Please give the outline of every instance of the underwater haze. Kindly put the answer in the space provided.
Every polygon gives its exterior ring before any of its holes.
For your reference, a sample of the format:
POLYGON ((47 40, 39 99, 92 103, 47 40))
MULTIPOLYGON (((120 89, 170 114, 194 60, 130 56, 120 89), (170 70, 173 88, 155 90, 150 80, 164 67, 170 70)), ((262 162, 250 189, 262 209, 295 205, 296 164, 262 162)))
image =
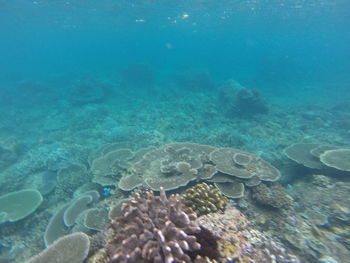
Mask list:
MULTIPOLYGON (((350 153, 350 2, 346 0, 119 0, 50 0, 0 0, 0 262, 56 263, 49 249, 56 245, 56 251, 62 251, 60 262, 146 262, 168 262, 160 251, 161 261, 132 254, 124 255, 123 234, 114 229, 115 238, 110 237, 111 221, 123 225, 116 218, 126 216, 119 206, 131 196, 151 202, 149 191, 158 192, 161 186, 168 194, 179 193, 203 221, 212 222, 208 229, 221 237, 216 253, 209 254, 183 247, 183 241, 176 240, 186 256, 184 262, 200 262, 195 257, 205 257, 206 262, 285 262, 350 263, 350 153), (195 196, 189 202, 189 194, 197 191, 213 191, 225 205, 217 209, 197 207, 195 196), (83 247, 73 255, 56 244, 57 239, 83 247), (233 217, 248 224, 228 226, 233 217), (83 234, 74 236, 75 231, 83 234)), ((157 249, 165 246, 156 233, 152 240, 159 242, 157 249)), ((172 204, 162 201, 163 210, 172 204)), ((177 255, 173 249, 172 257, 176 263, 177 255)), ((142 248, 139 242, 132 249, 142 248)))

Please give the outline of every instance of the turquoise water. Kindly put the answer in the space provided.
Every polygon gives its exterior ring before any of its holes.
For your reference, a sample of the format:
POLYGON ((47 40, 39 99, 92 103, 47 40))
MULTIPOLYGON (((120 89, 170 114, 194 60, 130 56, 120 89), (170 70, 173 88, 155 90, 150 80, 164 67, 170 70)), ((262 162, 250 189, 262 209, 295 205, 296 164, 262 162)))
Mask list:
MULTIPOLYGON (((122 177, 129 173, 129 167, 122 166, 110 173, 106 184, 97 179, 92 161, 101 156, 98 150, 106 144, 121 144, 116 149, 130 149, 133 153, 145 147, 156 147, 175 142, 186 142, 239 149, 262 158, 276 167, 282 174, 277 182, 294 201, 293 209, 279 214, 282 218, 295 218, 312 226, 313 215, 327 218, 327 223, 316 224, 322 234, 300 236, 302 231, 278 240, 291 253, 299 257, 301 262, 349 262, 350 208, 346 200, 350 198, 349 156, 342 157, 342 167, 333 164, 314 169, 304 160, 315 156, 290 156, 285 149, 294 143, 310 143, 348 149, 350 134, 350 3, 344 0, 278 1, 214 1, 208 0, 186 1, 106 1, 33 1, 0 1, 0 196, 24 189, 37 189, 44 198, 40 205, 22 219, 0 222, 0 262, 21 262, 45 248, 43 236, 50 219, 62 205, 79 196, 80 186, 94 182, 93 190, 98 190, 102 198, 93 207, 112 207, 113 201, 130 195, 118 183, 122 177), (316 248, 316 243, 320 243, 328 249, 316 248)), ((273 223, 261 224, 257 215, 263 215, 268 221, 276 215, 254 200, 254 190, 247 187, 245 198, 232 198, 232 205, 241 210, 258 230, 277 236, 292 230, 273 223)), ((175 189, 180 192, 195 183, 190 182, 175 189)), ((6 211, 0 197, 0 213, 6 211)), ((276 183, 264 182, 269 187, 276 183)))

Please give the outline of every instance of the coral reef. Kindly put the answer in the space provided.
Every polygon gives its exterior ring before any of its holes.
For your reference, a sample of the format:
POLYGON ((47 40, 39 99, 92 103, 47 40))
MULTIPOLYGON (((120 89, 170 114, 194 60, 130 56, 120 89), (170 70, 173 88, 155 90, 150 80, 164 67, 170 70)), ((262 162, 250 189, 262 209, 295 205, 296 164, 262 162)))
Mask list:
MULTIPOLYGON (((248 180, 244 180, 237 178, 235 178, 229 175, 218 172, 211 178, 206 181, 213 183, 218 188, 221 193, 230 198, 240 198, 244 196, 245 190, 245 185, 250 186, 250 185, 251 184, 247 185, 250 179, 248 180)), ((258 179, 258 183, 261 183, 260 179, 258 179)))
POLYGON ((74 263, 82 263, 87 256, 89 251, 90 245, 90 239, 86 234, 77 232, 66 236, 61 237, 39 254, 28 260, 26 263, 61 263, 65 262, 74 263))
POLYGON ((90 154, 88 160, 90 165, 90 169, 93 175, 93 182, 97 183, 103 186, 108 186, 115 185, 118 178, 123 173, 130 167, 132 163, 139 161, 144 154, 154 148, 152 147, 148 147, 136 149, 135 145, 131 143, 126 142, 122 143, 112 143, 103 145, 95 151, 90 154))
POLYGON ((197 214, 197 215, 201 215, 213 212, 219 211, 223 211, 228 203, 228 199, 223 196, 220 191, 213 186, 205 183, 201 183, 187 189, 182 195, 183 196, 185 205, 193 209, 197 214))
POLYGON ((5 245, 0 243, 0 262, 3 263, 15 262, 21 252, 23 252, 23 245, 19 245, 15 244, 11 245, 5 245))
POLYGON ((95 205, 95 203, 99 200, 100 196, 98 192, 94 191, 88 191, 61 206, 51 218, 49 222, 46 227, 44 235, 44 242, 46 247, 52 244, 56 240, 60 237, 65 235, 69 233, 75 229, 79 228, 80 231, 88 231, 88 229, 83 225, 88 211, 90 207, 95 205), (82 222, 81 224, 80 219, 82 222))
POLYGON ((219 175, 223 180, 223 175, 230 176, 234 179, 232 180, 225 180, 224 182, 216 181, 219 179, 215 179, 216 175, 209 179, 216 183, 215 184, 227 197, 236 198, 244 197, 244 185, 251 186, 259 185, 261 181, 275 181, 279 179, 281 175, 279 171, 273 166, 259 157, 239 150, 234 148, 219 148, 210 153, 210 160, 214 163, 217 170, 223 174, 219 175))
POLYGON ((196 215, 192 210, 184 205, 179 195, 172 195, 167 199, 164 189, 160 189, 160 196, 155 196, 153 192, 148 191, 141 193, 136 192, 133 196, 131 200, 123 204, 122 208, 123 216, 116 218, 112 223, 110 229, 113 232, 107 246, 108 262, 198 262, 210 262, 205 260, 206 257, 215 259, 219 254, 215 252, 216 246, 216 238, 208 231, 195 223, 196 215))
POLYGON ((276 242, 269 236, 262 233, 256 230, 251 227, 247 218, 238 210, 232 207, 228 207, 223 214, 213 213, 199 217, 196 221, 198 224, 207 228, 218 236, 220 236, 220 240, 218 240, 218 247, 220 252, 223 256, 219 262, 226 263, 234 262, 247 263, 253 262, 258 263, 270 263, 277 262, 294 263, 301 262, 298 258, 290 253, 283 245, 276 242))
POLYGON ((350 171, 350 149, 336 149, 334 150, 327 150, 323 153, 320 156, 320 161, 327 166, 330 167, 337 169, 341 171, 350 171))
POLYGON ((39 207, 43 200, 43 198, 39 191, 32 189, 26 189, 6 194, 0 197, 0 224, 6 222, 15 222, 24 218, 31 214, 39 207))
POLYGON ((334 186, 334 185, 331 179, 328 177, 324 175, 316 174, 317 175, 312 175, 312 184, 319 187, 326 188, 330 188, 334 186))
POLYGON ((309 168, 316 169, 334 168, 336 170, 344 172, 350 172, 349 160, 350 162, 350 149, 337 147, 336 146, 311 143, 295 143, 284 149, 284 153, 286 154, 288 158, 292 160, 309 168))
MULTIPOLYGON (((128 149, 135 153, 137 149, 146 145, 161 145, 176 141, 192 141, 217 147, 234 147, 261 157, 283 171, 283 178, 296 175, 297 180, 290 181, 287 192, 291 195, 295 190, 295 212, 283 209, 268 209, 251 200, 252 187, 261 181, 257 175, 247 179, 227 174, 224 179, 218 177, 219 172, 209 179, 199 180, 218 184, 244 184, 245 192, 244 197, 239 200, 229 200, 233 204, 237 203, 250 219, 254 227, 261 227, 261 231, 270 233, 272 237, 280 237, 290 247, 302 248, 297 252, 301 257, 304 253, 303 262, 313 262, 333 256, 338 262, 347 262, 349 257, 349 229, 349 214, 348 210, 349 188, 344 187, 344 182, 349 181, 348 172, 340 173, 347 176, 328 176, 330 172, 339 172, 325 166, 318 173, 327 176, 331 182, 324 177, 310 178, 316 172, 287 161, 281 153, 283 148, 295 142, 316 142, 317 147, 310 150, 310 154, 317 158, 326 151, 334 149, 327 144, 334 144, 338 148, 347 147, 349 140, 349 112, 343 108, 335 111, 327 107, 331 104, 300 106, 291 103, 288 96, 283 96, 283 103, 277 96, 270 99, 283 104, 269 104, 269 114, 250 118, 237 118, 233 121, 221 114, 213 97, 213 91, 191 93, 187 91, 172 90, 165 76, 159 90, 151 98, 143 97, 123 96, 126 92, 116 89, 117 96, 107 96, 105 103, 89 103, 81 102, 79 110, 72 111, 71 100, 48 100, 43 96, 34 101, 40 102, 40 107, 34 103, 27 103, 28 108, 12 107, 4 97, 0 106, 4 113, 0 121, 0 141, 9 136, 16 136, 26 146, 15 161, 0 171, 0 195, 26 188, 34 188, 39 180, 34 179, 47 176, 39 173, 50 173, 48 181, 40 186, 40 192, 46 196, 40 208, 33 214, 17 222, 7 223, 1 227, 0 240, 1 244, 10 248, 20 243, 25 248, 15 260, 23 263, 32 253, 40 251, 42 244, 42 234, 50 217, 59 206, 58 202, 62 196, 52 190, 56 173, 60 169, 73 164, 86 164, 86 157, 91 150, 108 142, 114 143, 123 140, 132 140, 136 146, 121 145, 118 149, 128 149), (287 221, 300 221, 286 229, 274 227, 287 221), (316 245, 317 241, 330 249, 330 256, 320 255, 326 249, 316 245), (296 168, 293 174, 288 170, 284 170, 285 166, 296 168), (322 222, 326 216, 328 222, 325 227, 322 222), (311 230, 322 235, 309 235, 311 230), (307 212, 311 208, 319 213, 307 212), (321 224, 317 220, 321 218, 321 224)), ((101 204, 108 200, 117 200, 121 198, 118 194, 128 194, 112 188, 118 183, 119 176, 133 174, 132 168, 120 169, 111 175, 111 195, 103 198, 98 205, 92 203, 84 219, 78 218, 72 227, 64 226, 62 214, 60 221, 70 234, 77 226, 101 230, 103 226, 98 225, 93 215, 104 217, 100 212, 101 204)), ((250 156, 238 154, 231 157, 237 166, 249 165, 250 156)), ((147 187, 144 176, 140 177, 129 177, 130 181, 120 187, 126 190, 128 186, 142 184, 147 187)), ((60 83, 47 89, 41 93, 62 92, 61 87, 69 87, 64 76, 60 83)), ((80 195, 80 189, 73 187, 65 197, 71 199, 73 190, 75 194, 74 199, 80 195)), ((11 85, 7 88, 17 102, 23 95, 11 91, 11 85)), ((171 165, 164 162, 163 171, 170 170, 171 165)), ((92 171, 87 171, 88 181, 91 182, 92 171)), ((204 86, 198 81, 195 85, 202 90, 204 86)), ((26 94, 34 97, 38 94, 27 91, 26 94)), ((12 148, 0 143, 3 149, 8 150, 12 148)), ((215 168, 215 163, 209 159, 209 164, 215 168)), ((100 190, 101 194, 103 186, 91 188, 100 190)), ((72 173, 72 179, 68 176, 65 180, 75 179, 72 173)), ((311 92, 314 97, 317 87, 311 92)), ((110 151, 105 148, 104 156, 110 151)), ((95 235, 96 230, 89 231, 95 235)))
POLYGON ((268 113, 268 108, 267 103, 264 99, 261 94, 258 90, 254 90, 248 89, 244 88, 246 89, 242 89, 237 92, 233 107, 233 111, 240 115, 237 116, 249 116, 259 114, 264 114, 268 113))
POLYGON ((54 243, 57 239, 69 233, 69 229, 65 226, 63 219, 64 213, 69 206, 69 202, 60 207, 56 212, 50 219, 48 225, 47 224, 44 234, 44 238, 43 236, 45 246, 47 247, 54 243))
POLYGON ((307 143, 295 143, 291 145, 284 149, 284 152, 288 158, 292 160, 309 168, 316 169, 320 169, 325 168, 316 156, 311 154, 310 151, 311 151, 319 146, 319 144, 307 143))
POLYGON ((122 208, 123 203, 129 201, 129 198, 123 198, 118 200, 114 203, 113 204, 110 209, 108 215, 109 219, 113 220, 113 219, 117 217, 122 216, 122 211, 121 206, 122 208))
POLYGON ((87 168, 83 165, 73 164, 66 167, 59 169, 57 173, 57 186, 55 190, 56 194, 57 195, 66 200, 72 197, 75 190, 82 185, 91 181, 91 177, 87 171, 87 168))
POLYGON ((108 216, 108 212, 104 209, 100 208, 93 208, 86 210, 83 216, 83 220, 82 225, 86 228, 92 230, 99 231, 103 231, 106 227, 107 225, 110 221, 108 216))
POLYGON ((267 206, 274 208, 281 209, 290 209, 293 205, 293 198, 289 195, 287 194, 285 190, 281 185, 277 184, 273 184, 269 187, 265 184, 261 184, 257 186, 252 188, 252 198, 257 202, 262 205, 267 206))
POLYGON ((295 209, 297 213, 293 215, 289 215, 284 223, 280 219, 278 223, 280 226, 274 225, 270 227, 280 235, 281 239, 299 255, 303 258, 303 262, 328 262, 322 261, 326 258, 334 260, 329 262, 347 262, 349 258, 349 251, 346 247, 346 242, 344 238, 350 230, 350 211, 348 203, 350 196, 350 186, 349 182, 340 182, 334 183, 331 190, 327 187, 322 187, 305 181, 295 185, 295 188, 289 192, 297 202, 295 209))
POLYGON ((244 179, 249 179, 256 176, 260 178, 260 180, 267 181, 275 181, 279 179, 281 175, 279 171, 273 166, 259 157, 252 154, 247 153, 234 148, 220 148, 215 150, 210 153, 210 159, 216 166, 217 170, 225 174, 244 179))
POLYGON ((19 146, 17 141, 13 138, 8 138, 8 139, 1 141, 0 142, 0 170, 1 170, 7 167, 17 161, 19 157, 19 146))
POLYGON ((94 176, 93 181, 103 186, 114 185, 116 180, 116 175, 122 171, 120 170, 125 170, 129 165, 128 161, 129 161, 134 157, 134 153, 129 149, 117 149, 109 151, 102 156, 94 159, 91 166, 91 170, 94 176))
POLYGON ((325 151, 338 149, 339 147, 334 146, 330 145, 323 145, 321 144, 310 150, 310 153, 315 156, 315 157, 320 158, 320 155, 324 153, 325 151))
POLYGON ((303 216, 307 219, 313 224, 317 225, 318 226, 324 226, 328 224, 328 218, 325 214, 320 211, 316 209, 306 209, 302 215, 303 216))
POLYGON ((130 170, 130 174, 120 179, 119 187, 124 190, 131 190, 139 185, 144 184, 154 190, 158 190, 160 186, 167 190, 172 190, 186 185, 191 181, 198 179, 204 179, 212 177, 216 171, 214 166, 208 158, 209 153, 215 149, 214 147, 199 144, 189 143, 174 143, 172 144, 168 144, 153 150, 147 152, 143 155, 141 160, 133 164, 130 170))
POLYGON ((258 90, 254 90, 248 89, 244 87, 237 82, 233 80, 228 80, 221 86, 220 91, 219 98, 220 104, 224 104, 224 109, 230 117, 249 117, 253 116, 257 114, 264 114, 268 113, 269 109, 267 103, 258 90))
POLYGON ((74 164, 84 163, 84 147, 74 145, 70 146, 58 143, 52 143, 45 145, 40 145, 40 147, 35 147, 28 150, 25 154, 23 159, 16 163, 16 168, 22 175, 26 175, 41 171, 47 170, 57 172, 59 169, 67 167, 74 164))
POLYGON ((249 186, 254 186, 259 184, 261 180, 266 181, 275 181, 279 179, 281 174, 276 168, 258 156, 233 148, 217 148, 206 145, 190 143, 171 143, 146 152, 138 162, 133 163, 128 171, 121 179, 118 185, 121 190, 131 190, 142 184, 154 190, 158 190, 160 186, 167 190, 173 190, 186 185, 191 181, 198 180, 208 181, 216 183, 219 189, 223 189, 223 193, 229 197, 238 198, 243 196, 245 183, 249 186), (231 184, 229 186, 220 184, 220 180, 212 178, 222 177, 224 173, 228 179, 223 182, 231 184))
POLYGON ((244 184, 240 182, 227 182, 223 183, 214 183, 214 184, 220 191, 222 193, 226 196, 230 198, 240 198, 244 196, 245 191, 244 184))
POLYGON ((40 181, 38 185, 37 186, 38 191, 43 195, 48 195, 53 192, 56 187, 56 172, 50 171, 41 171, 43 172, 36 173, 40 181))
POLYGON ((63 221, 66 226, 69 227, 73 226, 73 225, 80 214, 84 211, 88 209, 88 205, 93 201, 93 198, 89 195, 82 195, 71 202, 69 206, 65 211, 63 217, 63 221))

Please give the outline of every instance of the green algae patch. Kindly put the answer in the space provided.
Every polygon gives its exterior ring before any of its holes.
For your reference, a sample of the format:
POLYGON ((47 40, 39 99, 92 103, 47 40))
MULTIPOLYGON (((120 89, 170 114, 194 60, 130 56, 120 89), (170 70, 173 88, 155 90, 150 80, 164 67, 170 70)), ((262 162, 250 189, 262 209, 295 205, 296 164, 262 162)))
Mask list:
POLYGON ((32 189, 27 189, 18 191, 7 194, 0 196, 0 224, 6 222, 15 222, 26 217, 35 211, 39 207, 42 202, 43 198, 39 191, 32 189))

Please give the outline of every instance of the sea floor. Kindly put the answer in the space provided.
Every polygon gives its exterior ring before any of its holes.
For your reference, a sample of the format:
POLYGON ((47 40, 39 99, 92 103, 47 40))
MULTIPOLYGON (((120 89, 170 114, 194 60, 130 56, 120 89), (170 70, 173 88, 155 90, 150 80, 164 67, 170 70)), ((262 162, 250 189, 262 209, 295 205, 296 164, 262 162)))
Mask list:
MULTIPOLYGON (((101 97, 97 96, 96 100, 81 99, 53 91, 44 84, 35 84, 35 93, 23 88, 21 92, 9 92, 2 97, 0 127, 0 147, 13 150, 13 155, 0 169, 0 195, 26 188, 40 188, 45 171, 56 171, 70 164, 85 164, 88 168, 88 157, 90 153, 106 143, 121 142, 131 142, 138 147, 157 146, 172 142, 191 142, 223 147, 234 147, 260 156, 283 172, 279 184, 283 192, 293 198, 293 207, 286 209, 276 209, 270 206, 257 203, 249 189, 243 198, 232 200, 230 205, 239 209, 248 219, 252 227, 269 237, 299 258, 301 262, 350 262, 350 205, 350 176, 326 174, 300 166, 290 160, 284 155, 283 150, 289 145, 297 142, 327 144, 347 147, 350 137, 350 107, 347 100, 328 102, 323 105, 310 102, 296 104, 284 102, 285 98, 267 98, 269 109, 268 113, 246 117, 238 116, 228 116, 220 106, 220 101, 216 91, 186 91, 160 85, 154 90, 140 94, 137 90, 127 92, 112 88, 106 96, 101 97)), ((44 202, 33 214, 17 222, 0 224, 0 262, 23 262, 27 258, 41 251, 44 247, 43 234, 50 218, 60 206, 72 197, 59 195, 54 189, 44 195, 44 202)), ((129 194, 113 188, 113 194, 105 197, 100 206, 106 207, 129 194)))

